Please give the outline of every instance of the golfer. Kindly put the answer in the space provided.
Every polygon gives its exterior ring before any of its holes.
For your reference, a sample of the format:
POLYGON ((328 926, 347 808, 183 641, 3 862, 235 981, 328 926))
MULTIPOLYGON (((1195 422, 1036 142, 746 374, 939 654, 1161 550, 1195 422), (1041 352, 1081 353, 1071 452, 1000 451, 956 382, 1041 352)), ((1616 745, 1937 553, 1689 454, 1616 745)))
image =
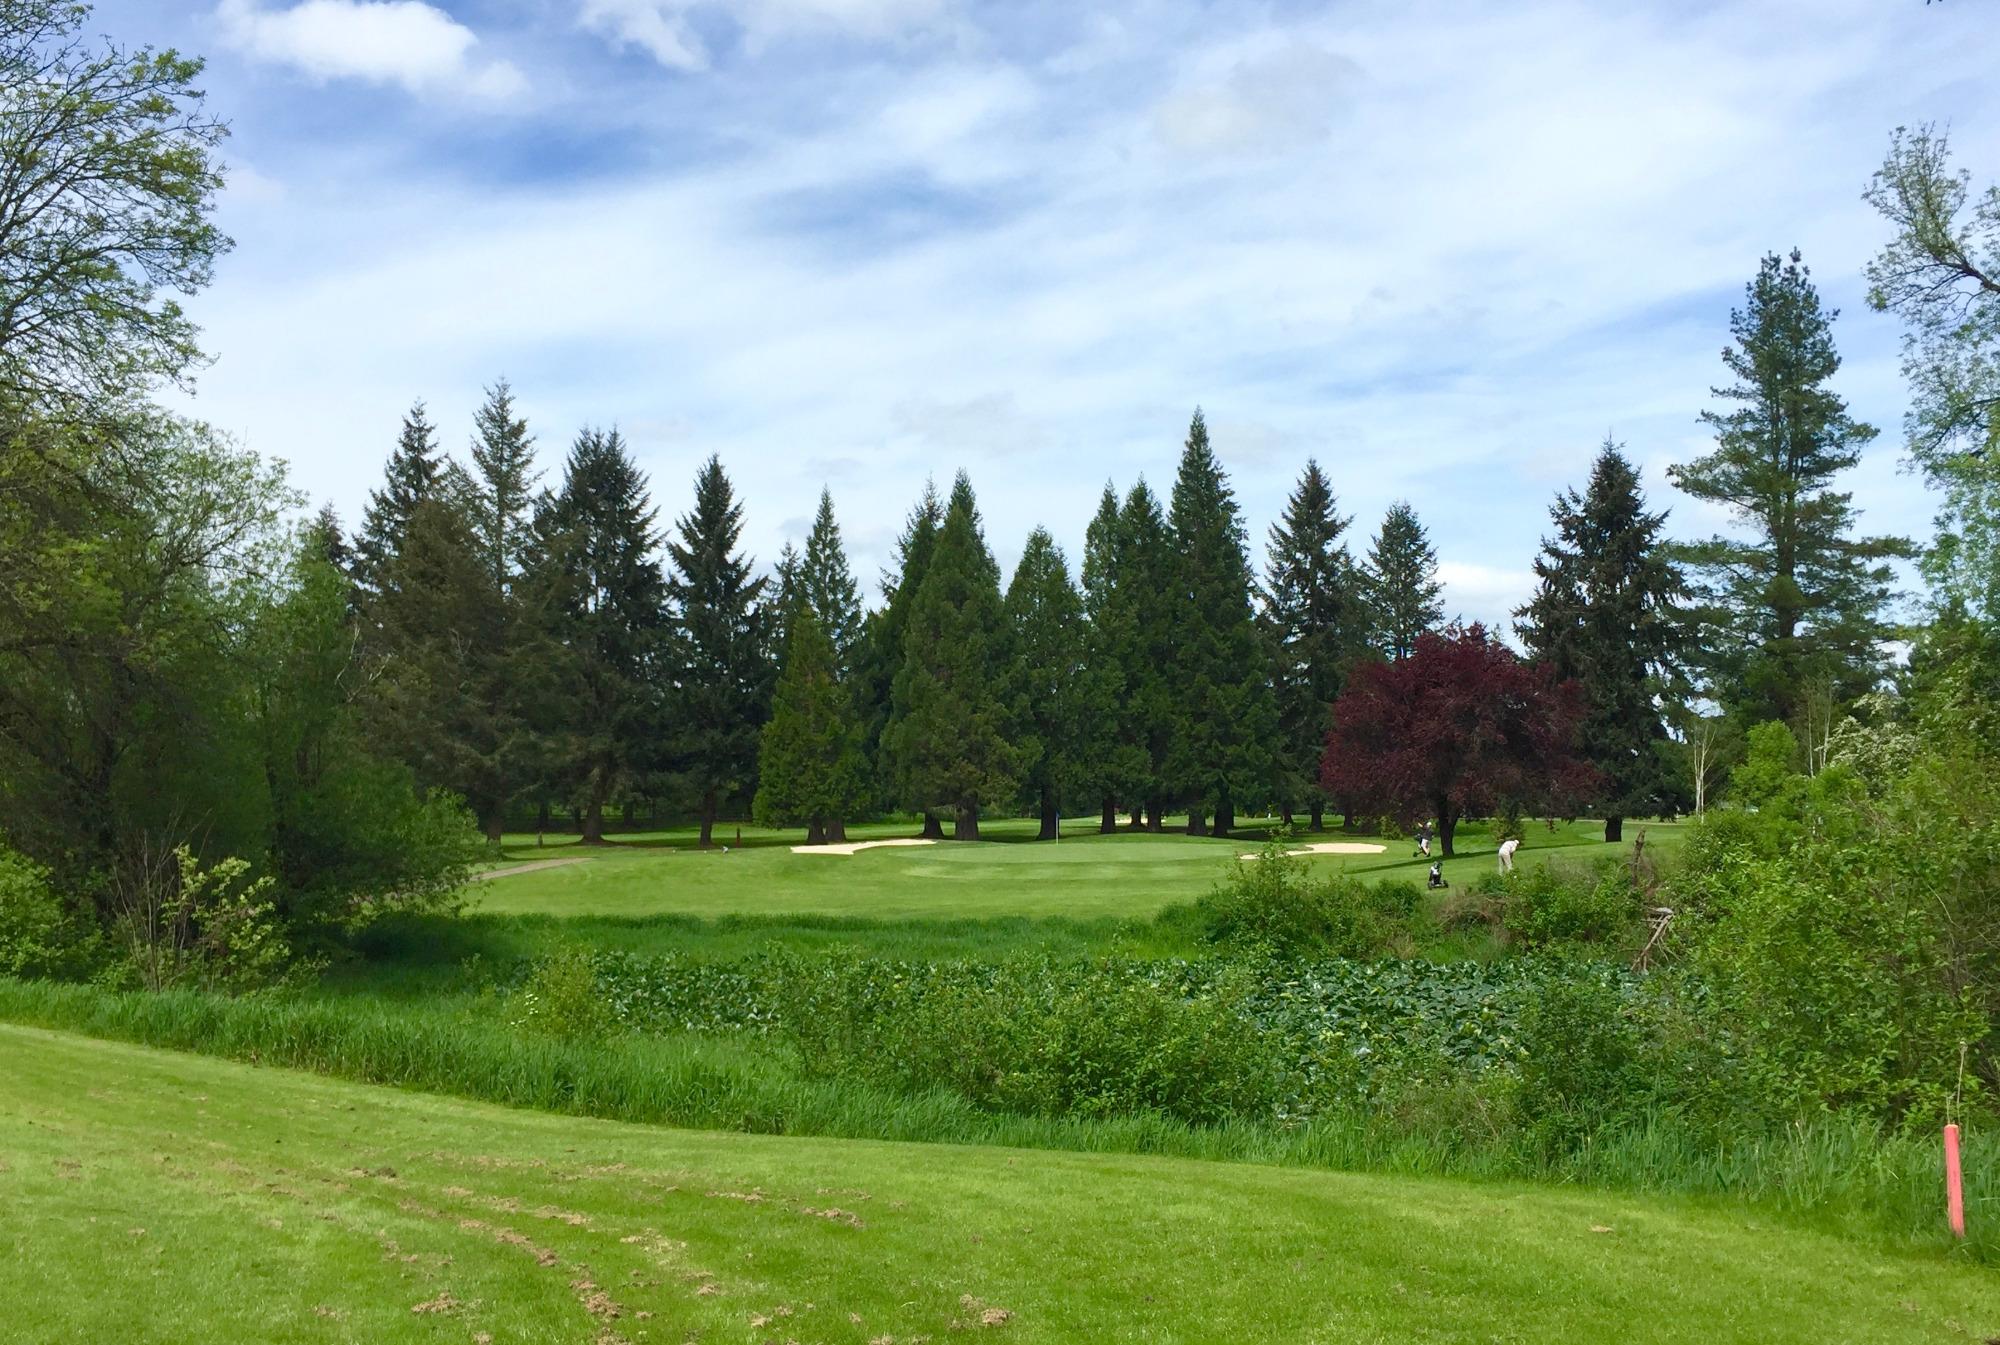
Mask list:
POLYGON ((1504 874, 1510 874, 1514 872, 1513 856, 1520 843, 1518 839, 1510 838, 1500 844, 1497 850, 1499 871, 1504 874))

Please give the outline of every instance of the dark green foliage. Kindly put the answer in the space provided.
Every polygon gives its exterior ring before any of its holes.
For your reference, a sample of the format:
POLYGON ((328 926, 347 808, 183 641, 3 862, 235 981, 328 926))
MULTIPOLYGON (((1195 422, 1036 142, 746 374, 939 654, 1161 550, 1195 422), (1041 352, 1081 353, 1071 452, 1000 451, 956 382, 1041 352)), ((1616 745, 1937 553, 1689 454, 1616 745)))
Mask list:
POLYGON ((679 540, 667 543, 674 568, 666 589, 677 620, 671 635, 676 774, 697 804, 702 846, 708 847, 722 801, 754 786, 759 734, 769 711, 773 670, 768 658, 763 577, 753 578, 753 564, 737 551, 743 513, 717 457, 711 457, 697 476, 694 509, 678 523, 679 540))
POLYGON ((823 490, 803 556, 798 559, 797 579, 804 601, 810 606, 834 650, 838 675, 845 681, 854 670, 863 629, 863 613, 858 588, 849 565, 829 492, 823 490))
POLYGON ((357 576, 366 591, 379 596, 395 582, 387 572, 391 560, 401 552, 410 519, 419 504, 437 492, 446 465, 438 446, 435 428, 428 421, 423 403, 419 400, 405 416, 397 442, 385 466, 383 486, 371 492, 357 541, 357 576))
POLYGON ((223 176, 218 151, 227 129, 205 111, 198 80, 203 63, 170 50, 130 49, 84 37, 89 7, 64 0, 0 1, 0 180, 0 402, 29 414, 70 420, 110 412, 160 378, 181 380, 200 359, 196 330, 175 299, 205 287, 215 260, 232 246, 211 219, 223 176))
MULTIPOLYGON (((897 776, 898 764, 883 742, 894 711, 894 688, 905 662, 905 641, 911 609, 931 559, 944 510, 928 480, 922 497, 912 511, 897 544, 897 569, 893 575, 885 573, 882 580, 883 605, 866 616, 857 696, 864 719, 867 752, 874 769, 881 798, 886 802, 902 798, 897 776)), ((925 835, 937 834, 935 820, 926 817, 925 835)))
POLYGON ((957 839, 977 839, 979 811, 1008 801, 1018 788, 1021 752, 1009 741, 999 641, 1004 619, 997 566, 987 548, 969 479, 962 473, 957 477, 922 580, 908 611, 903 666, 893 685, 891 717, 882 742, 905 804, 918 810, 954 813, 957 839))
POLYGON ((1392 660, 1407 658, 1420 634, 1435 628, 1443 621, 1442 586, 1437 577, 1437 554, 1410 503, 1399 501, 1389 508, 1362 567, 1370 613, 1371 644, 1379 653, 1392 660))
POLYGON ((1143 804, 1147 829, 1160 831, 1162 814, 1175 791, 1169 759, 1177 726, 1175 657, 1179 612, 1175 584, 1176 557, 1167 519, 1150 487, 1142 479, 1129 491, 1120 511, 1114 566, 1113 599, 1122 615, 1124 684, 1119 725, 1120 760, 1135 772, 1125 780, 1126 800, 1135 810, 1143 804))
POLYGON ((666 585, 654 552, 660 540, 646 483, 617 431, 584 430, 566 460, 561 492, 539 500, 533 525, 532 564, 548 588, 552 631, 560 646, 561 697, 549 751, 552 774, 582 805, 586 841, 602 841, 604 806, 618 791, 634 787, 658 759, 657 745, 665 730, 660 673, 664 655, 666 585))
POLYGON ((1079 783, 1079 803, 1086 799, 1100 809, 1100 831, 1115 831, 1118 806, 1124 800, 1143 800, 1149 757, 1131 709, 1134 689, 1143 680, 1144 670, 1137 666, 1138 615, 1130 589, 1121 586, 1122 564, 1126 551, 1118 495, 1108 482, 1087 531, 1081 577, 1085 623, 1085 674, 1090 686, 1079 725, 1077 750, 1085 772, 1079 783))
POLYGON ((1339 694, 1348 662, 1367 647, 1367 606, 1360 576, 1341 538, 1352 519, 1337 514, 1333 489, 1315 461, 1309 461, 1278 522, 1271 527, 1263 592, 1263 624, 1269 646, 1279 726, 1279 770, 1276 798, 1288 817, 1293 807, 1310 807, 1314 828, 1320 825, 1326 800, 1319 784, 1320 764, 1331 723, 1331 705, 1339 694))
POLYGON ((529 543, 528 532, 533 495, 541 474, 534 469, 533 440, 525 420, 515 414, 512 388, 504 377, 487 390, 487 399, 474 413, 475 434, 470 450, 475 470, 472 525, 491 585, 499 594, 509 594, 521 571, 529 543))
POLYGON ((1876 430, 1849 417, 1844 400, 1827 385, 1841 367, 1830 331, 1836 312, 1824 308, 1796 249, 1785 259, 1768 254, 1731 319, 1732 344, 1722 356, 1736 382, 1714 394, 1739 406, 1730 412, 1705 411, 1702 418, 1717 434, 1714 452, 1670 470, 1676 485, 1699 499, 1728 506, 1751 534, 1747 539, 1719 536, 1685 547, 1684 556, 1699 581, 1702 656, 1717 699, 1742 719, 1794 721, 1801 713, 1809 685, 1826 684, 1839 704, 1849 702, 1880 680, 1891 630, 1884 618, 1893 578, 1887 559, 1911 554, 1908 543, 1896 538, 1856 538, 1851 494, 1831 488, 1836 476, 1855 465, 1876 430))
POLYGON ((1252 580, 1243 525, 1235 499, 1211 446, 1199 408, 1192 419, 1173 494, 1170 515, 1173 556, 1171 693, 1174 715, 1165 771, 1176 795, 1189 803, 1193 831, 1208 814, 1218 835, 1232 830, 1236 808, 1268 800, 1276 774, 1278 724, 1263 642, 1259 638, 1251 604, 1252 580))
POLYGON ((1643 1114, 1647 1082, 1640 1066, 1645 1048, 1633 998, 1612 981, 1585 976, 1549 980, 1525 997, 1519 1016, 1520 1059, 1518 1105, 1537 1147, 1552 1153, 1570 1152, 1582 1145, 1613 1116, 1643 1114))
POLYGON ((849 688, 839 680, 835 651, 811 606, 802 604, 793 615, 782 671, 777 680, 771 717, 762 730, 754 813, 762 825, 807 825, 809 843, 844 839, 844 823, 866 808, 871 786, 860 744, 860 728, 849 688))
POLYGON ((1085 724, 1097 714, 1101 701, 1086 663, 1087 637, 1081 598, 1072 585, 1063 553, 1044 528, 1032 531, 1004 599, 1006 630, 1000 653, 1004 694, 1008 703, 1011 740, 1020 753, 1023 795, 1042 823, 1039 839, 1056 840, 1059 813, 1071 801, 1088 806, 1084 792, 1092 766, 1085 754, 1092 739, 1085 724))
POLYGON ((1564 491, 1550 508, 1556 535, 1546 538, 1534 566, 1539 582, 1535 597, 1519 611, 1516 628, 1531 657, 1552 667, 1558 680, 1577 680, 1585 699, 1578 746, 1600 777, 1595 810, 1604 816, 1607 842, 1619 840, 1624 817, 1668 813, 1679 787, 1669 779, 1665 709, 1678 690, 1681 661, 1687 642, 1680 605, 1686 587, 1660 536, 1667 514, 1646 512, 1637 473, 1619 447, 1607 439, 1594 465, 1586 494, 1564 491))

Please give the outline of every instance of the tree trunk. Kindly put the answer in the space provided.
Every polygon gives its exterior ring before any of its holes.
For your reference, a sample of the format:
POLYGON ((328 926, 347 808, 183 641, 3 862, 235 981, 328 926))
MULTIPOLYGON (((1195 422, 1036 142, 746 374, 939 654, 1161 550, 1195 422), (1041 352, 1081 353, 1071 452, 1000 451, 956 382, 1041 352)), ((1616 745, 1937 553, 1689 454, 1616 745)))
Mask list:
POLYGON ((1283 804, 1280 809, 1280 816, 1281 826, 1288 829, 1293 826, 1294 818, 1293 808, 1288 804, 1283 804))
POLYGON ((1622 841, 1622 817, 1609 816, 1604 819, 1604 840, 1608 843, 1616 843, 1622 841))
POLYGON ((581 820, 581 844, 604 844, 603 815, 603 803, 601 799, 594 796, 588 801, 581 820))
POLYGON ((711 789, 703 794, 700 803, 700 827, 699 846, 703 849, 711 848, 713 828, 718 811, 718 800, 716 791, 711 789))
POLYGON ((847 841, 844 819, 834 818, 827 822, 824 829, 826 841, 832 843, 843 843, 847 841))
POLYGON ((1324 801, 1316 800, 1311 804, 1310 817, 1310 830, 1314 832, 1320 832, 1324 831, 1325 805, 1324 801))
POLYGON ((1131 814, 1130 829, 1134 831, 1145 831, 1147 828, 1144 804, 1136 803, 1131 806, 1131 814))
POLYGON ((1051 793, 1044 791, 1040 807, 1040 827, 1037 840, 1052 841, 1059 839, 1059 816, 1057 802, 1051 793))
POLYGON ((1117 817, 1118 808, 1115 800, 1107 797, 1102 804, 1100 827, 1100 834, 1112 834, 1116 832, 1118 824, 1117 817))
POLYGON ((818 819, 814 819, 808 825, 805 843, 810 846, 824 845, 829 839, 827 830, 818 819))
POLYGON ((942 822, 934 812, 926 810, 923 815, 924 821, 920 835, 922 839, 943 840, 942 822))
POLYGON ((1225 839, 1229 837, 1235 828, 1235 818, 1233 801, 1225 798, 1218 802, 1211 834, 1225 839))
POLYGON ((1453 840, 1458 817, 1450 810, 1447 800, 1439 799, 1434 801, 1442 858, 1450 858, 1454 855, 1453 840))
POLYGON ((1146 831, 1153 833, 1162 833, 1164 829, 1163 822, 1163 805, 1157 800, 1149 800, 1146 805, 1146 831))
POLYGON ((1208 834, 1205 813, 1197 806, 1190 806, 1186 834, 1193 836, 1202 836, 1208 834))
POLYGON ((549 801, 545 798, 540 801, 538 806, 537 827, 538 833, 545 833, 550 829, 551 821, 551 810, 549 801))
POLYGON ((504 828, 504 806, 495 805, 486 810, 483 828, 486 839, 496 845, 501 841, 504 828))
POLYGON ((961 808, 955 813, 953 839, 957 841, 979 841, 979 816, 977 808, 961 808))

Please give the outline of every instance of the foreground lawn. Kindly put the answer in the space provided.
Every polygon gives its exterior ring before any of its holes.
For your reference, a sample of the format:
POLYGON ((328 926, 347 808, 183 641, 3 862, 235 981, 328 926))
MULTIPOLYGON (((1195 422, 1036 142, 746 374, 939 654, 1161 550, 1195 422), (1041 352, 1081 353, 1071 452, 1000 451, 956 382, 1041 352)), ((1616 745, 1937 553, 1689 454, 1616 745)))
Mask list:
POLYGON ((0 1030, 0 1206, 11 1213, 0 1239, 0 1335, 22 1341, 721 1341, 914 1342, 984 1337, 1030 1341, 1538 1341, 1883 1342, 1984 1339, 2000 1327, 2000 1276, 1961 1263, 1876 1247, 1710 1204, 1173 1160, 684 1132, 515 1111, 15 1027, 0 1030))
MULTIPOLYGON (((582 847, 566 836, 539 847, 533 835, 507 837, 506 867, 571 860, 483 881, 468 895, 472 909, 485 913, 628 917, 659 915, 802 915, 940 919, 1008 917, 1139 918, 1206 893, 1259 839, 1249 826, 1229 840, 1172 833, 1099 835, 1091 818, 1069 820, 1058 843, 1033 842, 1033 823, 1012 819, 986 825, 989 841, 871 850, 848 856, 792 853, 802 834, 743 828, 743 845, 736 846, 734 825, 717 830, 728 850, 696 851, 691 830, 639 833, 602 847, 582 847)), ((1316 856, 1314 866, 1422 882, 1427 863, 1412 858, 1412 842, 1331 831, 1301 837, 1301 842, 1340 841, 1384 845, 1382 854, 1316 856)), ((1551 829, 1531 824, 1517 862, 1526 865, 1557 853, 1586 858, 1629 851, 1630 844, 1605 846, 1599 822, 1582 821, 1551 829)), ((1459 884, 1495 868, 1492 838, 1476 827, 1461 830, 1458 856, 1444 865, 1446 879, 1459 884)), ((855 840, 914 835, 913 825, 855 827, 855 840)), ((1648 845, 1663 849, 1679 842, 1677 825, 1648 824, 1648 845)))

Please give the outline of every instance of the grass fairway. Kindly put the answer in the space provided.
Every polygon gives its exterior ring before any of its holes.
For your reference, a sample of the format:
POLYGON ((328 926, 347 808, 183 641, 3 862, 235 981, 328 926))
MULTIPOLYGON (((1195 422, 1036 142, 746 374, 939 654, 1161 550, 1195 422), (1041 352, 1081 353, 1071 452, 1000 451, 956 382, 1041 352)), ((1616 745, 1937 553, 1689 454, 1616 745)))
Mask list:
POLYGON ((1879 1342, 1981 1340, 2000 1330, 2000 1275, 1933 1256, 1891 1250, 1716 1205, 1175 1160, 684 1132, 515 1111, 15 1027, 0 1030, 0 1207, 10 1211, 0 1263, 0 1336, 17 1341, 161 1341, 711 1342, 1130 1341, 1879 1342))
MULTIPOLYGON (((569 838, 539 848, 532 837, 509 837, 504 851, 509 865, 556 859, 582 860, 496 878, 477 884, 468 899, 482 913, 630 917, 658 915, 816 915, 906 919, 1023 917, 1118 918, 1149 917, 1166 905, 1200 897, 1258 842, 1247 829, 1231 840, 1170 834, 1097 835, 1095 818, 1072 820, 1058 843, 1032 842, 1033 822, 1009 820, 986 825, 987 842, 870 850, 849 856, 792 853, 802 835, 745 828, 738 848, 733 827, 718 830, 729 850, 694 850, 691 831, 643 833, 604 847, 582 847, 569 838)), ((1422 881, 1427 863, 1413 859, 1411 842, 1331 832, 1303 838, 1379 843, 1387 848, 1379 855, 1315 856, 1314 867, 1422 881)), ((1529 825, 1519 862, 1527 865, 1556 852, 1589 858, 1630 850, 1602 844, 1600 823, 1581 821, 1551 829, 1529 825)), ((1476 827, 1461 830, 1460 855, 1444 864, 1446 878, 1457 883, 1494 868, 1491 839, 1476 827)), ((873 825, 852 830, 856 840, 914 834, 911 826, 873 825)), ((1648 844, 1666 847, 1679 841, 1679 827, 1655 823, 1648 827, 1648 844)))

